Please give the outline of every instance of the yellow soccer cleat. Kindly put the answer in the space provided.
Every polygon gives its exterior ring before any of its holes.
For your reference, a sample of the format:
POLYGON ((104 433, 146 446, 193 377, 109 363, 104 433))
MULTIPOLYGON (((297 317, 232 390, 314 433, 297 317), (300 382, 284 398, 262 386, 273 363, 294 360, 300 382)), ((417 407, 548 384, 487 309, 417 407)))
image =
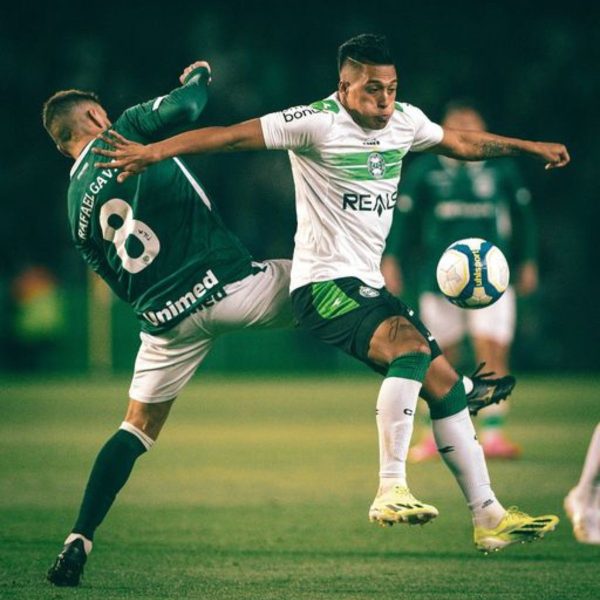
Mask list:
POLYGON ((509 545, 520 542, 522 543, 529 542, 542 538, 546 533, 554 530, 559 521, 559 517, 552 515, 546 515, 534 517, 520 511, 515 507, 510 507, 498 525, 492 529, 487 529, 483 527, 475 527, 474 534, 474 541, 477 549, 486 553, 499 550, 509 545))
POLYGON ((372 504, 369 511, 369 521, 376 522, 383 526, 391 526, 397 523, 419 524, 423 525, 438 516, 439 512, 434 506, 428 505, 419 501, 412 495, 407 487, 395 485, 388 491, 377 495, 372 504))

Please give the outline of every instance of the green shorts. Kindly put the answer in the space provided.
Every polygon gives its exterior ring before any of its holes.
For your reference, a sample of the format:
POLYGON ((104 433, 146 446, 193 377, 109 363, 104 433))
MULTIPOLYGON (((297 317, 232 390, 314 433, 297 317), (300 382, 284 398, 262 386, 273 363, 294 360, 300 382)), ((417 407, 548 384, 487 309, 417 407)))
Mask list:
POLYGON ((401 316, 409 320, 428 342, 432 360, 442 354, 441 349, 429 331, 416 315, 414 310, 392 295, 384 288, 372 288, 356 278, 347 277, 309 284, 293 291, 291 296, 295 319, 299 326, 310 331, 317 339, 337 347, 366 364, 378 373, 387 374, 387 368, 377 364, 368 358, 369 345, 374 332, 383 321, 394 316, 401 316))

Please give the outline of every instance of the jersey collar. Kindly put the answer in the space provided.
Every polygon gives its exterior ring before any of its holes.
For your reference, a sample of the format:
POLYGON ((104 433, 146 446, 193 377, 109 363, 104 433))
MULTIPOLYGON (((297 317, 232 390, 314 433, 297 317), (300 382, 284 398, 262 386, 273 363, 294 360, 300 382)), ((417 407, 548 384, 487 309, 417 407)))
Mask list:
POLYGON ((96 138, 93 138, 84 148, 81 152, 77 158, 70 171, 70 178, 72 178, 90 149, 96 138))

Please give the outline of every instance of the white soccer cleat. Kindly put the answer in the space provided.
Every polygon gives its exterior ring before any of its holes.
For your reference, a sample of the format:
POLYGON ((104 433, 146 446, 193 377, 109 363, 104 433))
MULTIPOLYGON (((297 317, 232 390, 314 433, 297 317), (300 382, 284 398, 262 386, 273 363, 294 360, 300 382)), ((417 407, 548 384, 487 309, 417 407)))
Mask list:
POLYGON ((438 516, 439 512, 435 507, 421 502, 412 495, 407 487, 395 485, 389 491, 378 494, 371 505, 369 512, 369 521, 378 523, 382 526, 391 526, 396 523, 419 524, 424 525, 438 516))
POLYGON ((574 536, 579 542, 589 544, 600 544, 600 490, 593 491, 587 502, 583 500, 576 488, 573 488, 566 497, 564 501, 564 507, 567 514, 572 523, 574 536))

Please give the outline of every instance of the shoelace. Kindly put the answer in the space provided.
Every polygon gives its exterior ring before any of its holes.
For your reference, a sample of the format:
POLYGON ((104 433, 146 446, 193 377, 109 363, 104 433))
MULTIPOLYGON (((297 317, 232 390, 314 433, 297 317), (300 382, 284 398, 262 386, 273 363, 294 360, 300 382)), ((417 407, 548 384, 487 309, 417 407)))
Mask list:
POLYGON ((477 368, 472 374, 470 377, 472 379, 477 378, 477 377, 481 379, 495 375, 495 372, 493 371, 485 373, 480 373, 480 372, 484 367, 486 363, 485 364, 485 361, 479 364, 477 368))
POLYGON ((528 514, 524 512, 519 510, 517 506, 511 506, 507 509, 507 513, 508 513, 512 516, 518 517, 521 518, 529 518, 528 514))
POLYGON ((397 485, 393 487, 394 491, 394 492, 403 495, 407 496, 408 499, 412 501, 416 501, 416 498, 412 495, 408 487, 400 486, 397 485))

